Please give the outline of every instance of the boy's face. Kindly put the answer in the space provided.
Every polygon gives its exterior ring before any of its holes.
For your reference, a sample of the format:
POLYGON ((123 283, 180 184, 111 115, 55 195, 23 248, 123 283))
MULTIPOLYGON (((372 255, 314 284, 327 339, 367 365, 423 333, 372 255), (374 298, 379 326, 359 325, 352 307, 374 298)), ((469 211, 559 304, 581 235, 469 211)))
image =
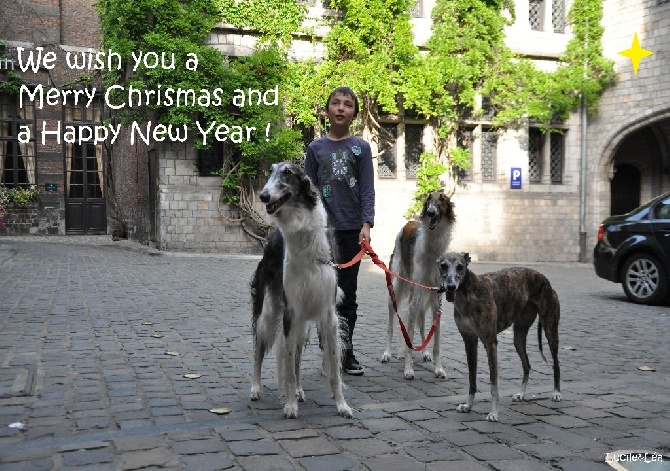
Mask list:
POLYGON ((354 118, 355 110, 355 102, 352 96, 343 94, 338 92, 331 97, 328 106, 327 115, 332 126, 344 126, 348 127, 354 118))

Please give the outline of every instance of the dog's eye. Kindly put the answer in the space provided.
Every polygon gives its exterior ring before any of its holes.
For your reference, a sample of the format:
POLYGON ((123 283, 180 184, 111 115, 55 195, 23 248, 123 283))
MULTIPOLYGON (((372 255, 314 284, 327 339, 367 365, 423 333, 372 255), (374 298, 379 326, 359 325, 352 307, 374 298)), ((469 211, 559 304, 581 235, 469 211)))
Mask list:
POLYGON ((283 174, 286 175, 292 175, 292 174, 291 170, 287 167, 285 167, 282 171, 283 174))
POLYGON ((440 201, 444 201, 446 197, 442 194, 440 194, 440 198, 439 196, 440 201))
POLYGON ((457 264, 456 270, 459 272, 463 271, 464 267, 463 265, 459 264, 458 266, 457 264))

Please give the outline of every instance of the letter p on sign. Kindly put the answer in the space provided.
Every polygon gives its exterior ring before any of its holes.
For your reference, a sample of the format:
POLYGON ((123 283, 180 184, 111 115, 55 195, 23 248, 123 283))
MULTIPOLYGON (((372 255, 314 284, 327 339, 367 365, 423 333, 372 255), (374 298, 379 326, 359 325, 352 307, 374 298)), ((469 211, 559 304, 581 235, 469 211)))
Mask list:
POLYGON ((515 167, 511 168, 511 184, 510 188, 513 189, 521 189, 522 187, 522 169, 520 168, 513 168, 515 167))

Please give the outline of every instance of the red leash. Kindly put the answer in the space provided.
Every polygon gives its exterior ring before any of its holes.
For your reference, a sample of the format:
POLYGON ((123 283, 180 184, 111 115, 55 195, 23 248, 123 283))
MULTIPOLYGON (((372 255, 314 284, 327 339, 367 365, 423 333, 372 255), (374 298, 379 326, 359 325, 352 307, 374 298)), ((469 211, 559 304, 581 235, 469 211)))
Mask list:
POLYGON ((397 310, 397 303, 392 283, 392 276, 422 288, 440 293, 441 289, 437 287, 426 286, 400 276, 388 269, 384 262, 379 259, 367 240, 361 241, 361 251, 349 262, 335 266, 339 269, 347 268, 359 262, 365 254, 369 255, 374 264, 381 268, 385 273, 387 288, 407 347, 415 351, 422 351, 430 341, 440 320, 441 314, 441 308, 435 314, 433 323, 425 340, 419 347, 413 347, 411 340, 404 324, 397 310))

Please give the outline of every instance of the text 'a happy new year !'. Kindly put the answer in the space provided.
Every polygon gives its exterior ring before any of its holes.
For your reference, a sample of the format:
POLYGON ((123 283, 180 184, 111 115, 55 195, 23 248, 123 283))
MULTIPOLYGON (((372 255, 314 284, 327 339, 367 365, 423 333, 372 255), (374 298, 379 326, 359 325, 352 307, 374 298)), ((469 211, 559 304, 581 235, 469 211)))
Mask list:
MULTIPOLYGON (((48 138, 55 139, 58 144, 62 142, 81 145, 86 144, 98 145, 109 141, 109 144, 114 144, 121 134, 122 124, 70 125, 64 125, 60 122, 53 124, 42 120, 41 139, 43 146, 48 138)), ((185 142, 189 136, 189 130, 187 125, 174 125, 154 124, 150 121, 144 124, 133 122, 130 126, 130 144, 132 145, 141 141, 145 143, 169 141, 174 142, 185 142)), ((256 128, 252 126, 227 125, 222 123, 212 122, 203 124, 196 120, 195 125, 204 145, 213 141, 239 143, 252 140, 256 128)), ((266 128, 266 137, 269 130, 266 128)))

